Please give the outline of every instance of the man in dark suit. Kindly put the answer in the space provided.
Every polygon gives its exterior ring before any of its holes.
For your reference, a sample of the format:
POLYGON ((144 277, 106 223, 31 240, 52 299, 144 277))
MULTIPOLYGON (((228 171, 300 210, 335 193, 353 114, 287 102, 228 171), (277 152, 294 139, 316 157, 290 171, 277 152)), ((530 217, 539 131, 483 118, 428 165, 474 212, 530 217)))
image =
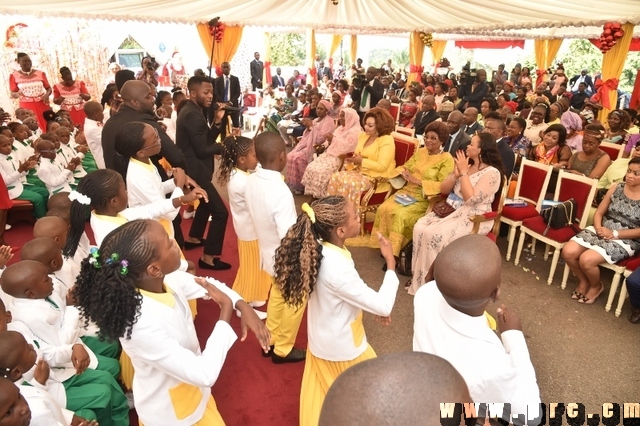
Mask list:
MULTIPOLYGON (((238 108, 241 92, 239 80, 236 76, 230 75, 230 65, 227 61, 221 64, 222 71, 222 75, 216 78, 215 83, 215 96, 216 102, 220 103, 220 102, 233 107, 238 108)), ((239 114, 236 110, 235 112, 227 112, 227 115, 231 117, 234 128, 239 128, 239 114)), ((223 134, 226 127, 226 121, 223 119, 223 134)))
POLYGON ((481 132, 484 128, 481 124, 477 122, 478 113, 478 109, 474 107, 471 107, 464 110, 463 118, 464 130, 467 135, 472 136, 477 132, 481 132))
POLYGON ((487 76, 485 70, 479 69, 476 74, 476 78, 471 84, 467 84, 461 87, 460 93, 461 101, 461 109, 465 109, 471 107, 480 108, 482 101, 488 92, 488 86, 486 83, 487 76))
POLYGON ((578 110, 582 110, 585 102, 589 99, 589 95, 586 92, 586 84, 581 82, 578 86, 578 92, 573 93, 570 100, 570 104, 571 108, 578 110))
POLYGON ((327 76, 329 80, 333 80, 332 72, 330 67, 325 67, 325 62, 321 59, 317 68, 317 74, 318 82, 322 82, 325 75, 327 76))
POLYGON ((373 107, 383 98, 384 88, 382 84, 375 77, 378 70, 374 67, 369 67, 366 72, 364 80, 360 82, 360 86, 354 89, 352 96, 352 99, 356 105, 358 105, 357 111, 361 121, 366 113, 373 107))
POLYGON ((488 115, 485 120, 485 127, 483 131, 491 134, 496 138, 497 148, 502 161, 506 177, 509 178, 513 172, 515 164, 515 154, 506 141, 505 135, 506 125, 499 117, 494 118, 488 115))
POLYGON ((449 115, 446 123, 449 131, 449 137, 446 144, 444 145, 443 150, 450 153, 454 158, 457 151, 461 150, 465 151, 470 142, 470 136, 465 133, 462 129, 463 115, 460 111, 454 110, 449 115))
POLYGON ((576 75, 569 80, 569 85, 568 89, 573 93, 577 93, 579 89, 579 84, 584 83, 586 86, 586 93, 591 96, 595 91, 595 90, 592 78, 588 73, 588 69, 583 69, 580 75, 576 75))
POLYGON ((259 88, 262 89, 263 87, 263 82, 262 84, 264 66, 263 62, 259 60, 261 55, 256 51, 254 54, 254 60, 250 64, 251 83, 254 91, 259 88))
POLYGON ((286 85, 286 82, 282 76, 281 75, 281 68, 278 67, 276 70, 276 75, 272 76, 271 88, 276 89, 283 86, 283 89, 286 85))
POLYGON ((213 95, 213 87, 207 77, 194 76, 188 80, 189 100, 178 115, 176 127, 176 146, 183 152, 184 156, 190 167, 190 176, 207 192, 208 202, 200 200, 188 237, 185 242, 185 250, 204 245, 203 256, 198 260, 199 268, 218 270, 230 269, 231 265, 220 260, 228 217, 228 213, 225 205, 212 183, 214 168, 213 156, 222 154, 222 145, 214 142, 224 127, 224 111, 218 104, 211 127, 207 123, 204 112, 206 108, 212 107, 213 95), (209 217, 212 217, 206 239, 202 240, 209 217))
POLYGON ((414 124, 415 133, 416 137, 423 135, 425 130, 426 126, 432 122, 437 120, 440 116, 436 111, 435 103, 435 99, 432 95, 428 95, 423 98, 422 109, 417 113, 415 117, 414 124))
MULTIPOLYGON (((163 181, 169 179, 164 169, 158 161, 163 157, 174 167, 182 168, 189 173, 184 156, 159 124, 153 112, 155 100, 149 85, 143 81, 133 80, 122 83, 120 93, 123 103, 118 112, 112 115, 103 127, 101 137, 104 162, 107 169, 114 169, 114 159, 116 155, 115 146, 116 135, 122 126, 127 123, 138 121, 148 124, 155 128, 160 136, 161 148, 159 155, 150 157, 160 176, 163 181)), ((183 236, 180 226, 181 220, 178 214, 173 222, 175 239, 179 246, 183 247, 183 236)))

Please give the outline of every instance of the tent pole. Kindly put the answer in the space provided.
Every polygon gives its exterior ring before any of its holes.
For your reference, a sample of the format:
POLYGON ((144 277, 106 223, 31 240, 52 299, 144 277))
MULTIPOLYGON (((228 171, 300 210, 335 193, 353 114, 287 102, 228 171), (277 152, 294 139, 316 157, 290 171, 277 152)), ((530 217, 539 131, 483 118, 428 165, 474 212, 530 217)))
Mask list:
POLYGON ((217 30, 214 30, 214 34, 212 37, 212 44, 210 56, 209 79, 210 78, 211 78, 213 66, 213 57, 215 41, 215 31, 217 30))

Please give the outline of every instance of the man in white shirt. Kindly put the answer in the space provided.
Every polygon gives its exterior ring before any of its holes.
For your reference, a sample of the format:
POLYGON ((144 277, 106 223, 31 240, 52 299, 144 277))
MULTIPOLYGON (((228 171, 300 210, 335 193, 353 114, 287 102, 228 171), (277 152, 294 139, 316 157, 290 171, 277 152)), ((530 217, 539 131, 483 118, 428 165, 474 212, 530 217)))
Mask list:
POLYGON ((83 130, 87 143, 92 154, 99 169, 106 169, 103 153, 101 140, 104 115, 101 103, 89 101, 84 104, 84 111, 86 115, 83 130))
MULTIPOLYGON (((517 316, 503 305, 499 308, 497 321, 500 338, 492 330, 485 315, 486 308, 490 301, 496 302, 499 298, 502 260, 497 246, 484 235, 469 235, 456 240, 443 249, 435 260, 434 273, 435 280, 422 286, 416 293, 414 301, 414 332, 413 349, 442 357, 451 363, 462 376, 467 384, 473 401, 480 403, 510 403, 510 410, 506 407, 500 415, 508 422, 513 415, 514 424, 524 424, 523 418, 536 419, 539 415, 540 395, 533 366, 530 359, 520 321, 517 316)), ((538 424, 529 420, 529 424, 538 424)))
MULTIPOLYGON (((256 229, 259 244, 262 270, 274 277, 274 255, 282 239, 297 219, 294 201, 291 191, 284 182, 281 172, 286 165, 286 146, 281 137, 271 132, 263 132, 255 138, 256 155, 261 166, 248 178, 245 189, 245 201, 256 229)), ((306 305, 296 308, 285 303, 280 291, 272 285, 267 308, 267 320, 266 325, 271 334, 270 346, 274 348, 270 353, 273 363, 302 362, 306 355, 306 351, 293 347, 306 305)))

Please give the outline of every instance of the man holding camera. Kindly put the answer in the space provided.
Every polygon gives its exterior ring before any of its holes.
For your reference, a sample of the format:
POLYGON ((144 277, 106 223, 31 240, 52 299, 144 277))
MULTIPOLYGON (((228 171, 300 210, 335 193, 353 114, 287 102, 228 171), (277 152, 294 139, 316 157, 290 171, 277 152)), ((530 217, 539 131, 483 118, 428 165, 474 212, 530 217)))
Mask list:
POLYGON ((361 121, 366 113, 372 108, 376 106, 379 100, 383 98, 384 94, 384 86, 379 80, 375 78, 378 71, 375 67, 369 67, 366 72, 364 80, 354 79, 353 83, 355 90, 353 91, 352 98, 358 105, 357 111, 361 121))
POLYGON ((147 83, 156 87, 158 86, 158 80, 159 76, 156 70, 159 68, 159 64, 156 62, 154 57, 147 56, 142 59, 141 65, 143 69, 136 74, 136 79, 143 81, 147 83))
POLYGON ((461 88, 459 94, 461 98, 459 109, 463 111, 468 108, 474 107, 479 110, 483 99, 488 94, 488 86, 486 83, 487 75, 485 70, 479 68, 475 75, 469 70, 464 70, 460 75, 461 88))

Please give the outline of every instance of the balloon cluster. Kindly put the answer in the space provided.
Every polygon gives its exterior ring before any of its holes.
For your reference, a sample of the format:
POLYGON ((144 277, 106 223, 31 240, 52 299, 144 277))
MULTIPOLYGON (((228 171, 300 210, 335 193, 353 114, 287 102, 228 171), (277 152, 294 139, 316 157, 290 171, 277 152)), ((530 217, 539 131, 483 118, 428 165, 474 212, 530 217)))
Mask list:
POLYGON ((624 36, 624 32, 621 27, 621 24, 617 22, 606 22, 603 28, 603 32, 600 37, 600 49, 603 54, 612 48, 620 38, 624 36))
POLYGON ((426 47, 431 47, 432 45, 433 38, 431 33, 421 32, 419 34, 420 39, 426 47))
POLYGON ((208 23, 209 30, 209 34, 214 37, 214 42, 221 42, 223 38, 225 26, 224 23, 220 22, 218 17, 211 19, 208 23))

